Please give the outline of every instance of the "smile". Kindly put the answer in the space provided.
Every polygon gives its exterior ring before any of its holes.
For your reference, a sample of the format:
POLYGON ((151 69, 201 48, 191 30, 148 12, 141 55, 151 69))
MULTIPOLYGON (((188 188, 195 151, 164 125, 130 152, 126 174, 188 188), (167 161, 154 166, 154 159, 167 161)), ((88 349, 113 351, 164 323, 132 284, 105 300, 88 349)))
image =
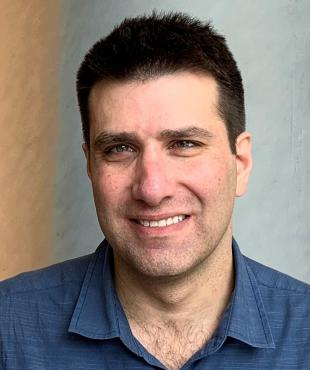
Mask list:
POLYGON ((183 221, 186 217, 186 215, 175 215, 177 216, 170 217, 166 219, 156 220, 137 220, 138 223, 146 227, 164 227, 169 226, 173 224, 177 224, 183 221))

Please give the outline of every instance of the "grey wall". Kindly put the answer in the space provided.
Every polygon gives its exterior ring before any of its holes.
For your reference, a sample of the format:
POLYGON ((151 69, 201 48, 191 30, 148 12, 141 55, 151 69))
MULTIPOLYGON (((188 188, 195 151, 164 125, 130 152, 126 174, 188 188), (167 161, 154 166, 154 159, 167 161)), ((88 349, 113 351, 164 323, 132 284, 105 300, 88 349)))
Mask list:
POLYGON ((226 35, 229 44, 240 66, 245 84, 248 130, 254 134, 254 167, 248 194, 237 201, 235 216, 235 235, 244 253, 268 265, 306 281, 310 282, 310 231, 309 227, 310 205, 308 194, 308 183, 310 179, 310 134, 309 130, 310 98, 310 1, 272 0, 241 0, 193 1, 171 0, 167 1, 119 0, 63 0, 63 14, 60 105, 62 123, 58 146, 58 164, 56 221, 57 259, 61 260, 93 251, 102 237, 97 224, 90 188, 85 172, 85 164, 81 149, 80 121, 76 105, 74 86, 76 71, 83 55, 94 42, 112 29, 123 17, 148 12, 153 9, 176 10, 184 11, 204 19, 211 19, 217 30, 226 35))

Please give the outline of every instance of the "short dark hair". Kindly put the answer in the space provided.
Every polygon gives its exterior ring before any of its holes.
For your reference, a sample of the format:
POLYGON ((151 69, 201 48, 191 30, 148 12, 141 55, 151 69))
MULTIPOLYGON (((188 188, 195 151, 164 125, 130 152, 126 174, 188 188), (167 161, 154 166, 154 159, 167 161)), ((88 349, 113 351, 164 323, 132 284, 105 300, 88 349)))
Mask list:
POLYGON ((186 71, 210 75, 216 80, 219 92, 218 111, 226 126, 231 150, 235 154, 235 142, 238 135, 245 130, 244 93, 241 76, 235 60, 226 43, 225 38, 217 33, 209 23, 204 23, 183 13, 158 13, 154 12, 150 15, 127 18, 106 37, 94 44, 85 57, 77 73, 77 93, 83 128, 84 141, 89 145, 89 120, 88 103, 90 91, 98 81, 121 81, 144 80, 172 73, 186 71))

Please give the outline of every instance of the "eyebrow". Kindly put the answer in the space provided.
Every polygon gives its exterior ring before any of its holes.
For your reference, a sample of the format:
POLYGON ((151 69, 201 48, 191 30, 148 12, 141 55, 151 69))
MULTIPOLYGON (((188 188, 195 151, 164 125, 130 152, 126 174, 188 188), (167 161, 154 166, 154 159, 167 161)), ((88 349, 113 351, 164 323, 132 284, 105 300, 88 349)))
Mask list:
POLYGON ((169 129, 163 130, 160 134, 161 139, 162 138, 166 138, 177 139, 187 137, 185 138, 196 137, 201 137, 207 139, 212 138, 213 134, 208 130, 200 127, 194 126, 190 126, 180 129, 173 130, 169 129))
MULTIPOLYGON (((190 126, 180 129, 166 129, 160 132, 159 137, 162 139, 177 139, 197 137, 208 139, 212 138, 213 134, 208 130, 200 127, 194 126, 190 126)), ((106 131, 102 131, 95 139, 94 144, 94 149, 99 151, 102 146, 113 143, 134 142, 139 141, 138 135, 133 132, 118 132, 114 133, 106 131)))

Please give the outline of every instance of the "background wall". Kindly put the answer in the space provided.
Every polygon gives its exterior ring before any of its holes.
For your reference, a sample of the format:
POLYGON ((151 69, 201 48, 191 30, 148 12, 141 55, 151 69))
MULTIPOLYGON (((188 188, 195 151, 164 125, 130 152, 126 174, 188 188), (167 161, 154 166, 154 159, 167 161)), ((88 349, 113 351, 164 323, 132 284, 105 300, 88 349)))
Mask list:
POLYGON ((310 178, 310 162, 309 158, 310 138, 309 126, 310 108, 310 1, 272 0, 247 1, 243 0, 196 0, 190 2, 185 0, 153 1, 133 0, 124 2, 120 0, 94 0, 87 2, 80 0, 66 0, 63 4, 63 20, 60 99, 61 116, 60 139, 58 143, 58 186, 56 216, 57 233, 56 240, 56 255, 59 260, 89 252, 94 249, 102 237, 98 227, 85 168, 84 158, 80 149, 81 141, 80 121, 77 109, 74 90, 75 72, 84 54, 95 41, 107 33, 126 16, 131 16, 157 9, 184 11, 204 19, 212 19, 216 29, 225 35, 241 69, 245 84, 248 128, 254 135, 254 168, 248 193, 244 198, 238 199, 235 215, 235 235, 245 254, 299 278, 310 282, 310 230, 309 226, 310 204, 308 193, 310 178))
POLYGON ((58 73, 57 68, 59 47, 57 33, 58 25, 58 1, 46 2, 39 0, 16 1, 12 0, 0 0, 0 154, 0 279, 13 275, 21 271, 37 268, 54 261, 54 209, 55 147, 58 119, 57 106, 58 73))

